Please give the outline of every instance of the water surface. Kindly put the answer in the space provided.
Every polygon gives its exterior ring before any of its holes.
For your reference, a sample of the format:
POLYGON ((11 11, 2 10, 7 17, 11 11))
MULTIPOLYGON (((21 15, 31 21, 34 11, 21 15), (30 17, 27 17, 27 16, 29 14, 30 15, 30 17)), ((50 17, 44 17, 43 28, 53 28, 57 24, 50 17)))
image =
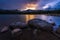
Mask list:
POLYGON ((55 22, 56 26, 53 27, 53 30, 57 30, 55 29, 59 28, 60 22, 60 16, 54 16, 42 15, 36 15, 35 19, 36 18, 40 18, 39 19, 45 20, 50 23, 53 22, 55 22))

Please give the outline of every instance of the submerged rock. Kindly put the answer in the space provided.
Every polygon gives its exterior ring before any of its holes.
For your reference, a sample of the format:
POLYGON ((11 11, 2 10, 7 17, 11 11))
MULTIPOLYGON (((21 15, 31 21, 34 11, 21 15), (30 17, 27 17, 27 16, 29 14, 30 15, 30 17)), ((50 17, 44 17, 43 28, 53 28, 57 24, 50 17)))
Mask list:
POLYGON ((56 26, 55 22, 51 22, 51 25, 56 26))

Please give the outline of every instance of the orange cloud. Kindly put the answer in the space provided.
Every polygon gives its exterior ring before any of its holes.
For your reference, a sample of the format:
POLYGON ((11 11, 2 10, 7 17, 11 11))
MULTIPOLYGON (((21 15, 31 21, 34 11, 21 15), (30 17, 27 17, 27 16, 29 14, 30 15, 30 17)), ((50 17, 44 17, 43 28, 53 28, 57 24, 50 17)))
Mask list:
POLYGON ((38 5, 33 3, 28 4, 24 5, 24 8, 21 10, 26 10, 31 9, 32 10, 36 10, 38 5))

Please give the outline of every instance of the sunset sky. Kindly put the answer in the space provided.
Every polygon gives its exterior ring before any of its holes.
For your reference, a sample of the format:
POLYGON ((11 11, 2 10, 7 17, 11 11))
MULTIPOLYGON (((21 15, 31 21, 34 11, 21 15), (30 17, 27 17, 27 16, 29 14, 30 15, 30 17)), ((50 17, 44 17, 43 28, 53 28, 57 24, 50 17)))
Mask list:
POLYGON ((0 0, 0 9, 8 9, 8 10, 11 10, 11 9, 27 9, 27 8, 30 8, 31 9, 32 8, 32 9, 39 9, 39 10, 52 9, 53 10, 53 9, 60 9, 60 0, 0 0), (27 7, 27 4, 30 4, 30 5, 33 4, 34 6, 27 7), (27 7, 27 8, 26 8, 27 7))

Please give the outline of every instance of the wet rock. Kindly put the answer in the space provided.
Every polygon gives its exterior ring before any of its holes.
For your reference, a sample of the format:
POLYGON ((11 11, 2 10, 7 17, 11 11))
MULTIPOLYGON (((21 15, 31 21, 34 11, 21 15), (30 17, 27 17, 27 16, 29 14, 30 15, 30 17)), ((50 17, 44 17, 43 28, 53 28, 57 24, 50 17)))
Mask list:
POLYGON ((56 26, 55 22, 51 22, 51 25, 56 26))
POLYGON ((49 23, 51 23, 51 25, 56 26, 55 22, 54 22, 51 18, 49 23))
POLYGON ((0 31, 0 40, 12 40, 12 37, 11 32, 7 26, 6 26, 2 27, 2 29, 0 31))
POLYGON ((42 30, 36 29, 33 31, 34 36, 34 40, 40 40, 37 38, 39 38, 41 31, 42 30))
POLYGON ((8 31, 9 30, 8 26, 4 26, 1 30, 0 32, 4 32, 3 33, 8 31))
POLYGON ((11 31, 13 35, 14 34, 18 32, 21 32, 21 29, 17 28, 16 28, 11 31))
POLYGON ((56 33, 60 34, 60 26, 56 31, 56 33))
POLYGON ((34 36, 33 31, 31 28, 26 28, 28 29, 24 29, 23 28, 22 33, 21 39, 24 40, 34 40, 34 36))
POLYGON ((39 19, 33 19, 28 21, 28 25, 32 28, 36 28, 45 30, 52 31, 53 29, 53 25, 52 25, 49 23, 43 20, 39 19))
POLYGON ((26 24, 27 23, 19 22, 14 22, 16 23, 12 23, 9 25, 10 29, 20 28, 21 29, 27 27, 26 24))
MULTIPOLYGON (((22 30, 26 31, 23 29, 27 29, 28 27, 26 23, 20 22, 16 22, 11 24, 10 23, 9 27, 11 31, 13 39, 14 40, 23 40, 22 35, 23 37, 24 32, 22 30)), ((25 35, 26 35, 26 34, 25 33, 25 35)), ((25 37, 25 36, 24 35, 24 37, 25 37)))
POLYGON ((12 34, 13 40, 21 40, 22 30, 18 28, 16 28, 12 30, 12 34))
POLYGON ((36 38, 39 40, 60 40, 59 38, 54 35, 50 32, 45 31, 41 31, 43 32, 40 32, 39 37, 36 38))

